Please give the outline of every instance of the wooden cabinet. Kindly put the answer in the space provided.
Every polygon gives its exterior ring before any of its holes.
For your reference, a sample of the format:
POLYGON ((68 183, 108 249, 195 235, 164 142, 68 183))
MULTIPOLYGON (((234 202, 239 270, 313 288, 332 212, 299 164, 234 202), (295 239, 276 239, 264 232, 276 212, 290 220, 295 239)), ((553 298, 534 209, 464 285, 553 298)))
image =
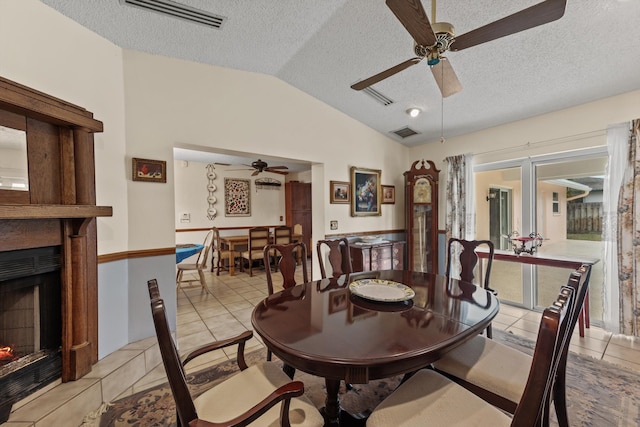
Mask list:
POLYGON ((413 163, 410 170, 404 173, 405 181, 405 221, 407 244, 407 255, 408 269, 412 271, 437 273, 438 263, 438 187, 439 171, 432 161, 419 160, 413 163))
POLYGON ((311 246, 312 226, 312 222, 311 183, 305 183, 294 181, 285 183, 285 199, 286 225, 292 227, 296 224, 302 224, 303 241, 307 247, 307 254, 311 257, 312 250, 311 246))
POLYGON ((350 245, 350 251, 352 262, 354 272, 378 270, 400 270, 404 269, 404 253, 405 241, 388 241, 386 242, 367 244, 354 243, 350 245))

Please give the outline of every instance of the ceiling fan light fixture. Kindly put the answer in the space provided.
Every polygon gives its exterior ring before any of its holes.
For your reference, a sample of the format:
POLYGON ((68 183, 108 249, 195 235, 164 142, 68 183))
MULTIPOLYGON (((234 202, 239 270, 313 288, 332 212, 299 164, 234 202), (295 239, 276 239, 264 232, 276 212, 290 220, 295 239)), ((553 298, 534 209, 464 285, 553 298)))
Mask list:
POLYGON ((413 107, 406 110, 406 112, 410 117, 414 118, 418 116, 421 112, 421 110, 417 108, 413 107))

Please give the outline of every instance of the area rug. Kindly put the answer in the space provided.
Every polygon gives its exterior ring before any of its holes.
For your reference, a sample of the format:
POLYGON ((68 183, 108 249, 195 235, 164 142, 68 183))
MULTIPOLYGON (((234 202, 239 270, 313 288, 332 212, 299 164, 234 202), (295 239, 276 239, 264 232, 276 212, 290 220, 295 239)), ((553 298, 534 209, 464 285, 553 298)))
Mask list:
MULTIPOLYGON (((587 357, 571 354, 567 370, 569 420, 572 426, 616 427, 625 426, 640 426, 640 374, 606 362, 587 357)), ((88 416, 82 427, 151 426, 176 426, 175 406, 168 384, 162 384, 110 403, 93 417, 88 416)), ((340 387, 340 404, 351 413, 358 413, 373 408, 398 385, 400 377, 370 382, 365 385, 357 384, 350 390, 340 387)), ((188 379, 193 396, 197 396, 238 370, 235 363, 228 361, 190 375, 188 379)), ((305 383, 305 393, 318 408, 324 406, 325 388, 323 379, 297 371, 294 378, 305 383)), ((531 354, 534 345, 532 341, 507 333, 494 330, 494 339, 531 354)), ((266 351, 260 350, 247 354, 247 363, 250 364, 265 360, 266 351)), ((557 425, 552 411, 552 425, 557 425)))

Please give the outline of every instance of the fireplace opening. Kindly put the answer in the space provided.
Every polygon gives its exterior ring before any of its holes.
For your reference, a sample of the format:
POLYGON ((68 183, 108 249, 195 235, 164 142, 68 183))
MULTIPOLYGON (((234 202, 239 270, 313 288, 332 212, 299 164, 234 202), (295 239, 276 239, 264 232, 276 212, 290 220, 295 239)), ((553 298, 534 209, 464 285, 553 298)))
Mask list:
POLYGON ((62 364, 61 351, 62 338, 61 287, 61 259, 59 247, 42 248, 5 252, 0 252, 0 423, 7 420, 12 404, 24 398, 61 377, 62 364))

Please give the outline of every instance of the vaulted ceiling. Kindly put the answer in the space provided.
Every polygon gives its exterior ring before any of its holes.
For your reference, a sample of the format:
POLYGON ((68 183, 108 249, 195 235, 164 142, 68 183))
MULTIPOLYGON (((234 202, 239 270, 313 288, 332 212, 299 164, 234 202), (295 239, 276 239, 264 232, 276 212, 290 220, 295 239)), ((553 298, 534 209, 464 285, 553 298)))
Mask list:
MULTIPOLYGON (((640 88, 640 0, 568 0, 564 16, 550 23, 447 55, 463 87, 461 92, 443 99, 425 60, 371 87, 394 102, 386 106, 365 93, 351 90, 352 84, 413 57, 413 39, 383 0, 178 0, 182 4, 224 17, 221 28, 217 29, 124 4, 126 0, 40 0, 121 47, 231 68, 273 75, 376 130, 409 146, 439 139, 441 132, 450 137, 565 108, 640 88), (392 132, 407 127, 415 131, 417 135, 401 138, 392 132), (406 110, 412 107, 421 108, 422 114, 415 118, 408 117, 406 110)), ((437 4, 437 21, 452 22, 458 35, 538 3, 541 0, 478 0, 470 1, 440 0, 437 4)), ((431 1, 423 0, 423 6, 431 22, 431 1)))

